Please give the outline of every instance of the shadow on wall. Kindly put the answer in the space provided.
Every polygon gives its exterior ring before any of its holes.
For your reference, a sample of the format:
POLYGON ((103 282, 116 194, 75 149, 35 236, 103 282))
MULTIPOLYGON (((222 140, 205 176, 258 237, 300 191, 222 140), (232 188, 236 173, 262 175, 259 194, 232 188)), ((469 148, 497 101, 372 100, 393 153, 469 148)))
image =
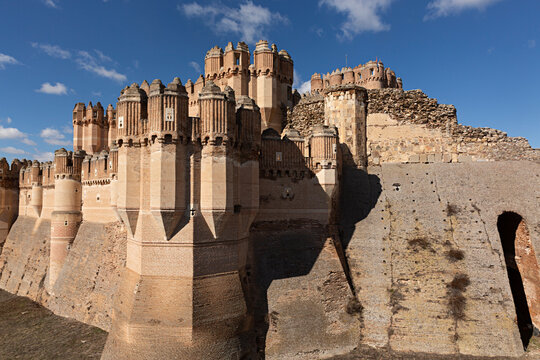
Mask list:
MULTIPOLYGON (((288 354, 297 354, 341 347, 341 342, 352 341, 347 336, 344 326, 337 331, 338 335, 331 334, 327 329, 332 312, 343 314, 351 293, 339 259, 334 255, 332 243, 339 246, 335 230, 337 220, 333 211, 329 213, 329 224, 314 219, 317 215, 310 214, 309 210, 328 210, 336 205, 319 182, 314 171, 304 165, 300 168, 288 169, 266 169, 261 166, 261 177, 260 210, 265 211, 284 211, 277 221, 268 221, 263 213, 250 229, 250 263, 252 267, 247 269, 248 303, 253 315, 259 359, 284 357, 288 354), (298 192, 293 198, 277 192, 283 184, 298 192), (295 178, 292 174, 299 174, 303 172, 304 176, 295 178), (329 310, 328 303, 335 307, 329 310)), ((293 156, 286 155, 292 163, 305 163, 304 153, 295 150, 293 156)), ((354 328, 359 329, 358 320, 354 319, 354 328)))
POLYGON ((339 228, 341 243, 344 249, 347 249, 355 230, 355 225, 366 218, 371 211, 375 206, 382 192, 382 187, 380 179, 377 175, 369 174, 364 170, 357 167, 351 164, 344 164, 340 184, 339 228))
MULTIPOLYGON (((504 253, 508 277, 513 298, 517 317, 517 323, 524 348, 526 349, 534 332, 534 328, 529 307, 527 296, 524 285, 524 276, 523 272, 532 272, 537 271, 538 264, 528 269, 526 265, 532 265, 526 262, 528 254, 520 250, 526 247, 529 240, 529 235, 524 222, 521 216, 513 212, 505 212, 498 217, 497 225, 504 253)), ((529 302, 538 301, 538 299, 529 299, 529 302)), ((535 257, 533 262, 536 263, 535 257)))

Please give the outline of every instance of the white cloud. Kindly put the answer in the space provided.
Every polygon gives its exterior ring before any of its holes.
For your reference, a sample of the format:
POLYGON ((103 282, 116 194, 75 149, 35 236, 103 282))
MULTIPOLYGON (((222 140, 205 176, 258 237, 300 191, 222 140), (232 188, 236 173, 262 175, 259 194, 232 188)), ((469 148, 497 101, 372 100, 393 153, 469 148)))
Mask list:
POLYGON ((294 89, 297 89, 300 94, 309 93, 311 90, 311 81, 309 80, 304 82, 302 78, 296 71, 297 70, 293 70, 294 74, 293 75, 294 79, 293 86, 294 89))
POLYGON ((52 8, 58 8, 57 0, 43 0, 44 4, 52 8))
POLYGON ((52 57, 63 59, 69 59, 71 56, 71 52, 67 50, 61 48, 60 46, 56 45, 45 44, 41 44, 34 42, 30 44, 33 48, 40 49, 46 53, 48 55, 52 57))
POLYGON ((64 132, 66 134, 73 134, 73 127, 71 126, 65 126, 62 128, 62 132, 64 132))
POLYGON ((16 128, 4 128, 1 124, 0 126, 0 139, 16 139, 26 137, 27 135, 16 128))
MULTIPOLYGON (((113 69, 108 69, 101 65, 96 57, 92 55, 86 51, 79 51, 76 60, 80 67, 85 70, 96 74, 100 76, 114 80, 119 82, 123 82, 127 80, 127 77, 123 74, 119 73, 113 69)), ((100 60, 103 60, 101 56, 98 53, 98 57, 100 57, 100 60)))
POLYGON ((12 119, 9 117, 7 117, 6 122, 8 124, 12 123, 12 119))
POLYGON ((19 140, 23 143, 30 146, 35 146, 36 144, 35 142, 27 138, 22 138, 24 139, 19 140))
POLYGON ((18 155, 22 155, 26 154, 26 151, 10 146, 6 147, 4 147, 0 148, 0 151, 5 153, 18 155))
POLYGON ((0 69, 5 69, 5 65, 10 64, 18 64, 18 62, 14 57, 4 54, 0 53, 0 69))
POLYGON ((40 136, 43 138, 46 143, 53 145, 64 146, 68 146, 72 145, 72 141, 68 140, 65 139, 65 135, 63 133, 56 129, 50 128, 46 128, 41 131, 40 136))
POLYGON ((309 93, 311 92, 311 81, 305 81, 307 82, 303 82, 298 89, 298 91, 300 94, 309 93))
POLYGON ((195 61, 191 61, 189 64, 189 66, 191 66, 197 73, 201 73, 201 69, 200 65, 196 62, 195 61))
POLYGON ((536 44, 536 40, 529 40, 528 43, 528 47, 531 49, 536 48, 537 42, 536 44))
POLYGON ((437 18, 442 17, 458 14, 464 11, 473 9, 478 10, 483 10, 487 7, 502 0, 433 0, 427 5, 428 13, 425 15, 424 20, 429 20, 437 18))
POLYGON ((92 94, 93 96, 100 97, 102 96, 102 92, 97 91, 93 91, 92 94))
POLYGON ((179 11, 184 13, 188 17, 199 17, 206 21, 206 24, 217 33, 231 33, 238 34, 242 40, 249 43, 253 43, 265 37, 264 32, 272 25, 278 23, 284 23, 288 22, 287 18, 279 13, 270 11, 268 8, 258 5, 253 4, 253 2, 248 0, 240 4, 238 8, 233 8, 218 4, 206 5, 202 6, 196 2, 180 5, 177 7, 179 11))
POLYGON ((381 17, 381 13, 387 9, 393 0, 319 0, 319 6, 325 5, 345 15, 346 17, 340 28, 341 32, 338 37, 342 39, 351 39, 355 36, 363 32, 369 31, 376 32, 389 30, 390 26, 382 21, 381 17))
POLYGON ((52 152, 39 152, 36 148, 35 151, 36 153, 32 155, 32 158, 41 162, 52 161, 54 160, 54 153, 52 152))
MULTIPOLYGON (((37 145, 33 141, 28 138, 28 134, 24 133, 18 129, 17 128, 9 127, 6 128, 1 125, 0 126, 0 139, 5 139, 18 140, 23 143, 29 145, 37 145)), ((8 123, 10 123, 12 118, 8 118, 8 123)))
POLYGON ((40 89, 36 90, 38 92, 55 95, 63 95, 67 94, 67 89, 65 85, 57 82, 55 85, 53 85, 47 82, 42 84, 40 89))

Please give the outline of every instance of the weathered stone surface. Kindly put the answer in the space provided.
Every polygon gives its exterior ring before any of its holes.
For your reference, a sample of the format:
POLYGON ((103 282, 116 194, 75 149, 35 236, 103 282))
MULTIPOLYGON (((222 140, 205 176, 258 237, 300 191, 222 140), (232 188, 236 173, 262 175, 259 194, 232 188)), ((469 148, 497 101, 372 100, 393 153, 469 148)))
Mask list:
POLYGON ((13 225, 9 233, 0 256, 0 288, 17 295, 26 296, 35 301, 46 304, 49 295, 45 292, 44 284, 47 275, 49 262, 48 249, 51 225, 49 220, 32 218, 20 215, 13 225))
POLYGON ((257 342, 259 353, 264 353, 266 359, 304 359, 325 358, 333 355, 347 353, 357 345, 360 339, 361 311, 347 308, 353 296, 333 241, 325 235, 324 228, 314 223, 305 223, 299 227, 282 222, 273 224, 255 224, 251 236, 252 246, 254 302, 257 342), (268 226, 284 229, 268 231, 268 226))
POLYGON ((126 247, 126 231, 121 223, 114 223, 102 224, 87 222, 83 222, 72 245, 64 267, 58 278, 52 291, 54 295, 50 299, 48 308, 56 314, 78 320, 101 328, 108 331, 110 327, 113 300, 118 290, 121 271, 125 267, 126 247))
MULTIPOLYGON (((524 352, 515 320, 515 310, 505 268, 505 262, 497 227, 497 217, 505 211, 514 211, 523 217, 530 231, 531 244, 535 249, 540 246, 539 208, 540 190, 540 165, 530 162, 498 162, 488 163, 410 165, 389 164, 371 168, 368 181, 372 190, 367 195, 373 207, 365 219, 356 224, 345 249, 354 285, 357 290, 359 301, 365 306, 364 317, 363 343, 379 347, 388 346, 397 351, 430 352, 442 354, 458 354, 502 356, 518 356, 524 352), (451 282, 459 274, 466 275, 471 281, 462 293, 465 299, 462 317, 450 309, 451 282), (462 251, 464 256, 459 260, 449 254, 450 249, 462 251)), ((345 189, 347 189, 347 173, 345 175, 345 189)))

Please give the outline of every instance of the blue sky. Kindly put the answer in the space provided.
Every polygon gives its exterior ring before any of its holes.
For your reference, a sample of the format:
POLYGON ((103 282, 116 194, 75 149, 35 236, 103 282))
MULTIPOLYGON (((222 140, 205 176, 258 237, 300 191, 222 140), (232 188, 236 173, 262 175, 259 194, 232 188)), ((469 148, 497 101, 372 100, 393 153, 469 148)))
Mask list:
POLYGON ((301 88, 314 72, 326 72, 345 66, 346 56, 349 67, 379 58, 403 79, 405 89, 421 89, 441 102, 457 106, 459 122, 467 125, 498 128, 513 136, 526 136, 534 148, 540 146, 540 0, 301 0, 243 1, 55 0, 0 0, 0 150, 0 156, 49 160, 54 150, 62 146, 71 148, 71 112, 75 102, 115 104, 121 88, 130 83, 159 78, 168 83, 177 75, 185 83, 188 78, 196 79, 203 66, 205 52, 214 45, 225 46, 228 41, 246 41, 252 50, 257 40, 264 38, 289 51, 295 63, 295 86, 301 88))

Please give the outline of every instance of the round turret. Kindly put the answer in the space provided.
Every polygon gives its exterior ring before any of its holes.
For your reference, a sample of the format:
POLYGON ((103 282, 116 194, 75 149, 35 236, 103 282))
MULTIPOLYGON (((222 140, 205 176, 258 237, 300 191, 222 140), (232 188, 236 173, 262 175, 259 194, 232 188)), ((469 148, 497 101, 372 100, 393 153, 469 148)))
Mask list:
POLYGON ((317 93, 322 92, 322 91, 324 88, 323 84, 323 80, 320 74, 316 73, 312 75, 311 80, 311 93, 317 93))
POLYGON ((330 76, 330 86, 337 86, 342 84, 343 79, 343 75, 339 69, 337 69, 333 71, 330 76))

